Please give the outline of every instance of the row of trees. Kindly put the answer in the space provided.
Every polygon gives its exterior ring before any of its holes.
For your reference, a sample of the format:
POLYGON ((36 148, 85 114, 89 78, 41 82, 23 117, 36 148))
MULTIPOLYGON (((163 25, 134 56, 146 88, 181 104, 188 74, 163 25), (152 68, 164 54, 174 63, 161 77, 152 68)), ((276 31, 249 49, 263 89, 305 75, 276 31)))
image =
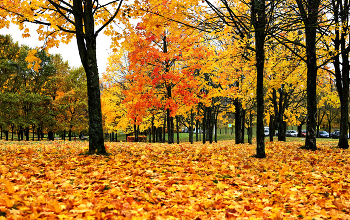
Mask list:
MULTIPOLYGON (((102 93, 103 108, 106 118, 106 126, 111 130, 128 129, 136 131, 149 129, 154 135, 168 130, 168 143, 174 143, 174 121, 190 128, 190 140, 192 128, 201 121, 201 127, 208 132, 208 140, 212 141, 211 134, 218 121, 225 121, 230 113, 234 113, 236 143, 243 143, 244 127, 251 131, 253 121, 257 127, 257 157, 264 157, 264 141, 263 127, 269 124, 272 135, 279 130, 279 140, 285 140, 286 125, 300 125, 307 124, 306 148, 315 150, 316 144, 316 133, 323 118, 341 106, 341 115, 348 117, 343 107, 349 104, 339 98, 343 93, 347 97, 349 93, 338 88, 342 83, 338 83, 336 70, 334 61, 341 56, 334 43, 339 36, 332 28, 337 24, 334 19, 326 19, 325 16, 332 16, 332 6, 328 4, 312 13, 315 2, 297 2, 293 4, 280 1, 273 1, 268 4, 262 1, 255 1, 253 5, 238 1, 233 2, 221 1, 221 8, 207 0, 210 10, 206 11, 206 7, 195 5, 188 6, 185 19, 177 17, 177 8, 180 2, 172 1, 157 6, 157 13, 152 9, 152 5, 142 5, 134 11, 139 17, 139 23, 134 26, 129 26, 124 32, 123 50, 111 56, 109 62, 109 68, 103 79, 106 88, 102 93), (199 21, 189 19, 189 11, 207 23, 195 26, 191 25, 199 21), (285 13, 293 8, 297 11, 285 13), (199 12, 207 11, 204 15, 199 12)), ((339 127, 347 133, 347 121, 343 117, 339 127)), ((341 139, 338 146, 347 148, 347 144, 341 139)), ((334 118, 334 114, 328 117, 330 125, 334 118)))
MULTIPOLYGON (((225 109, 235 108, 236 126, 242 126, 241 119, 245 112, 252 112, 256 102, 257 157, 265 157, 265 150, 263 129, 266 112, 265 96, 269 95, 266 90, 267 79, 285 78, 287 71, 295 73, 295 78, 305 79, 306 97, 306 114, 307 136, 305 142, 305 149, 316 150, 317 98, 317 88, 319 77, 324 75, 323 71, 330 73, 327 80, 335 80, 341 107, 341 137, 339 143, 340 148, 348 148, 347 136, 348 124, 348 65, 348 35, 349 5, 347 0, 322 1, 318 0, 295 0, 291 1, 277 0, 232 1, 222 0, 215 1, 205 0, 206 6, 196 1, 137 1, 122 8, 122 0, 103 3, 97 0, 91 1, 75 0, 71 2, 61 1, 10 1, 2 0, 0 4, 3 27, 11 21, 16 23, 27 32, 22 23, 27 22, 37 23, 40 38, 47 40, 47 47, 57 46, 60 41, 66 43, 75 35, 82 63, 87 75, 89 106, 90 144, 89 152, 105 153, 103 142, 102 119, 100 99, 99 80, 96 61, 96 38, 102 30, 112 37, 114 47, 120 43, 119 39, 124 38, 126 43, 123 47, 130 61, 129 76, 124 78, 136 83, 138 87, 146 87, 150 90, 137 93, 142 99, 136 97, 129 101, 121 101, 128 106, 134 106, 136 110, 128 110, 128 114, 137 128, 145 118, 157 118, 157 110, 162 108, 166 115, 166 125, 169 132, 169 140, 173 143, 174 118, 181 107, 186 106, 193 112, 197 112, 197 118, 208 117, 207 110, 200 112, 194 105, 199 103, 199 99, 208 98, 208 102, 201 102, 204 109, 214 107, 217 102, 206 87, 218 85, 217 91, 224 92, 229 91, 229 96, 214 96, 222 98, 225 109), (273 73, 275 63, 271 63, 273 59, 267 55, 279 50, 286 51, 286 56, 278 64, 285 71, 273 73), (150 106, 145 114, 140 106, 147 103, 137 102, 147 97, 156 108, 150 106), (126 29, 121 32, 110 24, 117 20, 123 22, 126 29), (140 25, 133 28, 129 22, 129 18, 141 20, 140 25), (190 86, 196 81, 202 83, 194 89, 190 86), (151 90, 158 91, 151 99, 151 90), (134 39, 140 39, 143 45, 137 43, 134 39), (138 79, 143 78, 150 87, 138 79), (152 76, 147 80, 146 72, 152 76), (247 99, 244 89, 246 85, 247 89, 247 99), (132 76, 138 73, 141 77, 132 76), (244 69, 250 73, 245 74, 244 69), (45 24, 49 29, 44 29, 45 24)), ((286 114, 283 106, 289 106, 288 99, 289 95, 290 87, 294 82, 282 82, 272 92, 272 100, 279 103, 271 113, 272 128, 277 125, 283 129, 286 114)), ((241 136, 237 133, 237 143, 241 136)), ((132 91, 130 86, 127 91, 132 91)))
POLYGON ((43 50, 35 52, 35 57, 31 56, 32 49, 24 45, 20 45, 12 40, 10 35, 0 36, 0 51, 1 49, 0 66, 1 75, 0 82, 0 139, 14 139, 14 134, 17 133, 18 139, 34 140, 36 135, 38 140, 42 139, 44 132, 49 134, 49 139, 53 140, 53 133, 59 131, 63 131, 65 137, 66 130, 70 140, 72 131, 86 130, 88 118, 87 111, 87 103, 86 80, 85 73, 82 68, 71 69, 67 62, 63 62, 61 55, 49 55, 43 50), (38 58, 39 69, 35 68, 33 62, 38 58), (30 131, 34 136, 29 136, 30 131))

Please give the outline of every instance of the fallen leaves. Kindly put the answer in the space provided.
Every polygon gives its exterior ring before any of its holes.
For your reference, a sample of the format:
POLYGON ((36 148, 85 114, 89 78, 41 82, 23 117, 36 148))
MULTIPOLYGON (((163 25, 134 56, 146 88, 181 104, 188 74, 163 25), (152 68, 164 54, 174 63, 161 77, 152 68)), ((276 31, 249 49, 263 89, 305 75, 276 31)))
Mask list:
POLYGON ((86 143, 57 141, 53 142, 0 142, 0 219, 73 219, 77 218, 92 219, 235 219, 243 218, 258 219, 318 219, 331 218, 348 219, 350 208, 349 179, 350 175, 350 151, 335 148, 333 143, 325 142, 318 146, 319 150, 314 152, 300 149, 300 143, 287 143, 275 142, 266 144, 267 159, 257 159, 251 156, 255 151, 254 146, 246 145, 235 145, 230 140, 216 144, 198 145, 183 144, 177 145, 138 143, 107 143, 111 156, 81 155, 88 147, 86 143))

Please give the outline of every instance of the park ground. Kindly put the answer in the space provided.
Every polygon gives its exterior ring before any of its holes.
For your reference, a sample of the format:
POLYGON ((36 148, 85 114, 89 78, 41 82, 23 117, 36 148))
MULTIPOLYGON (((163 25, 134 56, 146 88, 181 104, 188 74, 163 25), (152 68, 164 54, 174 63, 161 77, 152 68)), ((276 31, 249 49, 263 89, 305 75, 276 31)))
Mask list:
POLYGON ((336 148, 337 140, 325 139, 318 139, 318 151, 311 151, 300 149, 303 144, 303 140, 295 138, 288 142, 266 142, 267 157, 263 159, 254 158, 255 146, 246 144, 235 145, 233 140, 221 141, 215 144, 194 144, 182 143, 177 145, 141 143, 105 142, 110 156, 84 155, 88 148, 88 142, 72 142, 65 141, 44 142, 16 142, 0 141, 0 219, 226 219, 350 219, 350 195, 349 190, 350 182, 350 151, 336 148))

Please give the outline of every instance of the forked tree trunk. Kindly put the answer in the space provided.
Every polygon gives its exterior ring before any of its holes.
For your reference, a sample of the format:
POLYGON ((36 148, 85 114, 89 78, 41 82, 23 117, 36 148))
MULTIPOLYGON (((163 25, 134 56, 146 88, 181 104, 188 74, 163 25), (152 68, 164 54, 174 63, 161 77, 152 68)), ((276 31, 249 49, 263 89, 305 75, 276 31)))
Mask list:
POLYGON ((106 154, 104 143, 104 139, 102 121, 102 117, 100 93, 100 88, 99 75, 97 66, 96 49, 96 40, 97 36, 95 32, 95 19, 93 13, 93 8, 92 1, 86 1, 83 9, 82 0, 73 0, 73 13, 75 25, 78 49, 82 64, 86 73, 87 80, 88 102, 89 124, 89 153, 106 154))

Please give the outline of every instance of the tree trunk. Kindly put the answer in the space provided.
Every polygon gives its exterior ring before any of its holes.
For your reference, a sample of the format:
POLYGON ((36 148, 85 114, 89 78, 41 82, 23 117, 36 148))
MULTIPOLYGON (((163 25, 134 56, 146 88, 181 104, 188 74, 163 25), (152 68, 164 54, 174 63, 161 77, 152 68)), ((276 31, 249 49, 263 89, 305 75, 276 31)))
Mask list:
POLYGON ((37 141, 40 141, 40 125, 38 125, 37 130, 37 141))
POLYGON ((208 140, 211 145, 213 141, 213 119, 212 108, 214 107, 208 107, 207 116, 208 132, 208 140))
POLYGON ((166 135, 165 137, 166 133, 167 121, 167 116, 165 116, 164 119, 163 131, 163 135, 162 142, 165 143, 166 141, 166 135))
POLYGON ((5 140, 8 141, 8 135, 9 131, 5 131, 5 140))
POLYGON ((26 142, 27 140, 28 142, 30 138, 29 135, 29 129, 28 125, 25 129, 26 142))
POLYGON ((286 124, 283 119, 284 113, 284 108, 286 104, 282 101, 285 100, 285 95, 286 95, 284 91, 284 84, 282 84, 280 89, 279 90, 280 95, 279 100, 279 108, 278 115, 279 113, 278 120, 279 118, 278 136, 278 141, 286 141, 286 124))
POLYGON ((253 135, 252 128, 252 123, 253 117, 250 109, 249 117, 249 121, 248 134, 248 143, 251 144, 252 144, 252 133, 253 135))
POLYGON ((138 138, 137 127, 135 123, 134 124, 134 141, 137 142, 138 142, 138 138))
POLYGON ((242 138, 241 143, 244 144, 244 139, 245 133, 244 129, 245 131, 245 125, 246 121, 245 120, 246 114, 246 110, 244 109, 242 109, 242 121, 241 132, 242 130, 241 135, 242 133, 241 138, 242 138))
POLYGON ((270 118, 269 129, 269 134, 270 142, 273 142, 274 133, 275 127, 274 128, 275 120, 275 116, 270 114, 270 118))
POLYGON ((194 116, 192 108, 191 110, 190 121, 189 136, 189 141, 192 145, 193 143, 193 124, 194 116))
POLYGON ((14 126, 12 123, 11 128, 11 141, 15 140, 14 139, 14 126))
POLYGON ((33 135, 32 140, 35 141, 35 125, 31 125, 33 126, 33 135))
POLYGON ((296 0, 299 9, 300 15, 304 24, 305 28, 306 50, 307 76, 307 110, 306 133, 305 144, 304 148, 311 150, 317 150, 316 143, 316 116, 317 106, 316 97, 317 73, 316 42, 316 30, 318 26, 318 16, 320 0, 310 0, 304 1, 300 0, 296 0))
POLYGON ((242 142, 241 123, 242 125, 241 118, 241 102, 240 102, 237 97, 235 100, 235 143, 237 144, 241 144, 242 142))
POLYGON ((257 143, 256 154, 255 156, 258 158, 265 158, 266 156, 265 152, 264 129, 264 86, 263 86, 265 54, 264 47, 266 34, 265 29, 266 27, 265 0, 256 0, 252 2, 252 21, 255 31, 255 36, 256 52, 255 50, 256 58, 257 84, 256 90, 257 104, 257 122, 256 139, 257 143))
POLYGON ((200 120, 196 119, 196 142, 198 142, 198 133, 199 125, 199 121, 200 120))
POLYGON ((204 105, 203 112, 203 116, 204 116, 202 121, 203 129, 203 144, 207 143, 206 142, 206 108, 204 105))
POLYGON ((180 116, 176 116, 176 123, 177 137, 177 144, 179 144, 179 118, 178 117, 180 116))
POLYGON ((301 124, 297 126, 298 133, 298 137, 302 137, 302 125, 301 124))
POLYGON ((71 141, 72 135, 72 131, 70 127, 68 135, 69 137, 69 141, 71 141))
POLYGON ((102 121, 102 117, 100 93, 100 85, 96 54, 96 39, 97 35, 95 33, 95 19, 93 15, 93 10, 92 1, 88 1, 87 0, 83 10, 82 0, 73 0, 73 10, 77 13, 73 13, 76 31, 76 37, 78 49, 82 64, 86 73, 87 80, 88 102, 89 126, 89 153, 106 154, 104 143, 104 139, 102 121))
POLYGON ((53 141, 54 139, 54 135, 52 131, 49 131, 48 134, 48 140, 53 141))
MULTIPOLYGON (((217 129, 218 131, 217 126, 217 121, 218 113, 216 113, 215 116, 215 143, 217 143, 217 129)), ((221 133, 221 128, 220 130, 220 135, 221 133)))

